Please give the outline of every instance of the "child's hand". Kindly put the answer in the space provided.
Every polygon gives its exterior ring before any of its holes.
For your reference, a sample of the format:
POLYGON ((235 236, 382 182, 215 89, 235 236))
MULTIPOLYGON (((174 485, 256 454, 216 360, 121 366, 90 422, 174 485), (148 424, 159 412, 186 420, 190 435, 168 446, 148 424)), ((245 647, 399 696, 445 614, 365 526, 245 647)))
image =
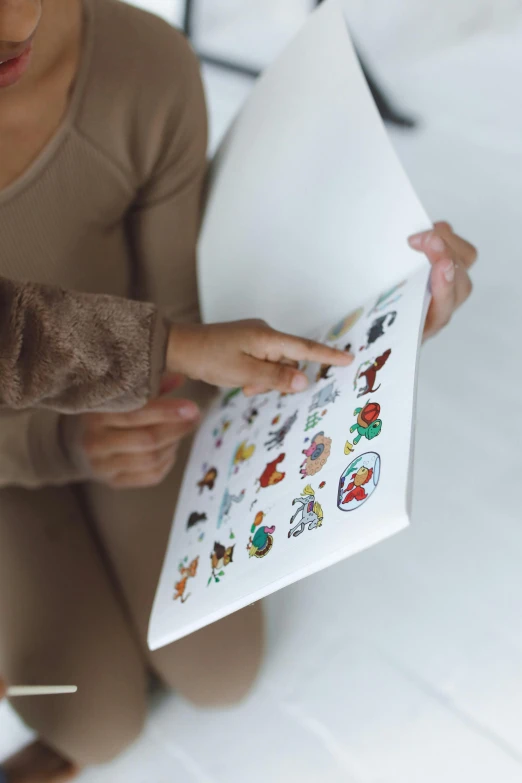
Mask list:
POLYGON ((172 325, 167 358, 167 367, 170 372, 180 372, 195 380, 201 380, 215 386, 232 387, 241 387, 247 396, 274 390, 286 393, 303 391, 309 383, 306 375, 297 369, 298 362, 306 361, 337 366, 347 366, 354 360, 352 355, 315 342, 276 331, 260 320, 245 320, 236 322, 208 325, 172 325))
POLYGON ((425 253, 432 266, 431 282, 432 300, 427 317, 424 335, 424 339, 430 338, 448 324, 455 310, 459 308, 469 296, 472 290, 472 285, 468 271, 477 259, 477 251, 475 247, 454 233, 450 225, 445 222, 437 222, 431 231, 422 232, 409 238, 410 247, 425 253))

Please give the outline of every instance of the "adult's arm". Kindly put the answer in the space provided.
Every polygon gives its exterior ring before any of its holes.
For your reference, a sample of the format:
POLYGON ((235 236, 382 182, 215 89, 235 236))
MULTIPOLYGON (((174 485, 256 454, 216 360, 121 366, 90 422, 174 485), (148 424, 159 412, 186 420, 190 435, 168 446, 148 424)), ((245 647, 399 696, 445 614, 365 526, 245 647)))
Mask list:
POLYGON ((17 282, 0 277, 0 405, 15 409, 43 407, 69 413, 90 410, 120 411, 141 407, 152 396, 157 394, 165 361, 168 332, 167 325, 157 308, 151 304, 103 295, 93 295, 63 290, 57 287, 17 282))

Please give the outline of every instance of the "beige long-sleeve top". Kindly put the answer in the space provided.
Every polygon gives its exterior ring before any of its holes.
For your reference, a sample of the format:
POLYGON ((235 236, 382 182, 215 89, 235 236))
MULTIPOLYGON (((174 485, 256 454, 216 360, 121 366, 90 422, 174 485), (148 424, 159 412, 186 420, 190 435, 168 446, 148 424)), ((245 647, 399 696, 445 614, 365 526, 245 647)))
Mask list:
POLYGON ((0 278, 0 405, 16 409, 43 407, 70 413, 90 410, 119 411, 138 408, 158 393, 167 350, 167 323, 154 305, 106 295, 84 294, 55 287, 14 281, 0 278))
MULTIPOLYGON (((117 0, 84 0, 84 24, 81 60, 66 115, 56 135, 22 177, 0 192, 0 275, 14 280, 56 285, 81 292, 133 298, 154 303, 174 321, 195 321, 198 317, 195 252, 206 158, 207 132, 205 103, 197 60, 182 35, 157 17, 117 0)), ((62 438, 61 414, 40 409, 0 413, 0 486, 34 487, 78 481, 85 478, 62 438)), ((156 342, 151 351, 156 356, 162 352, 156 342)), ((164 339, 159 331, 154 340, 164 339)))

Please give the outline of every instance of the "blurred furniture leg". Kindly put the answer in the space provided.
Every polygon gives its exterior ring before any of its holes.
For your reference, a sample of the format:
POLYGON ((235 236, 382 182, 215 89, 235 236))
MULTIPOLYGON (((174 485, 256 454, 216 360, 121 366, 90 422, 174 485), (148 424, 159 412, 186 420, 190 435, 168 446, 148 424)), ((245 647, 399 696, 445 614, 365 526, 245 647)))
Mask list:
MULTIPOLYGON (((399 112, 391 103, 377 83, 372 73, 356 47, 356 52, 362 69, 375 102, 381 116, 385 122, 403 127, 410 128, 415 127, 415 120, 399 112)), ((317 6, 321 5, 324 0, 315 0, 317 6)))
MULTIPOLYGON (((403 127, 415 127, 415 121, 411 118, 404 115, 395 109, 376 82, 366 63, 362 59, 357 51, 361 66, 378 109, 384 121, 393 124, 403 127)), ((260 71, 250 66, 203 52, 197 52, 202 62, 250 77, 255 78, 259 76, 260 71)), ((196 0, 184 0, 183 29, 187 37, 193 40, 194 34, 194 22, 196 7, 196 0)), ((324 0, 315 0, 315 6, 320 5, 324 0)))

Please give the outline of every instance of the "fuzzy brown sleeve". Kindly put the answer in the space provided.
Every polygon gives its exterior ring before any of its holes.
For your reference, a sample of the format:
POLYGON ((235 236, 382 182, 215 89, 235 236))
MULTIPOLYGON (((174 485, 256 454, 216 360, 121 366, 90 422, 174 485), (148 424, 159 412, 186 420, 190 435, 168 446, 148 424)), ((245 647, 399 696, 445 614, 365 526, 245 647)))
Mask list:
POLYGON ((154 305, 103 295, 92 295, 67 291, 55 287, 16 282, 0 277, 0 405, 12 408, 45 407, 68 413, 90 410, 119 411, 140 407, 152 396, 157 394, 165 361, 168 330, 166 323, 154 305))

